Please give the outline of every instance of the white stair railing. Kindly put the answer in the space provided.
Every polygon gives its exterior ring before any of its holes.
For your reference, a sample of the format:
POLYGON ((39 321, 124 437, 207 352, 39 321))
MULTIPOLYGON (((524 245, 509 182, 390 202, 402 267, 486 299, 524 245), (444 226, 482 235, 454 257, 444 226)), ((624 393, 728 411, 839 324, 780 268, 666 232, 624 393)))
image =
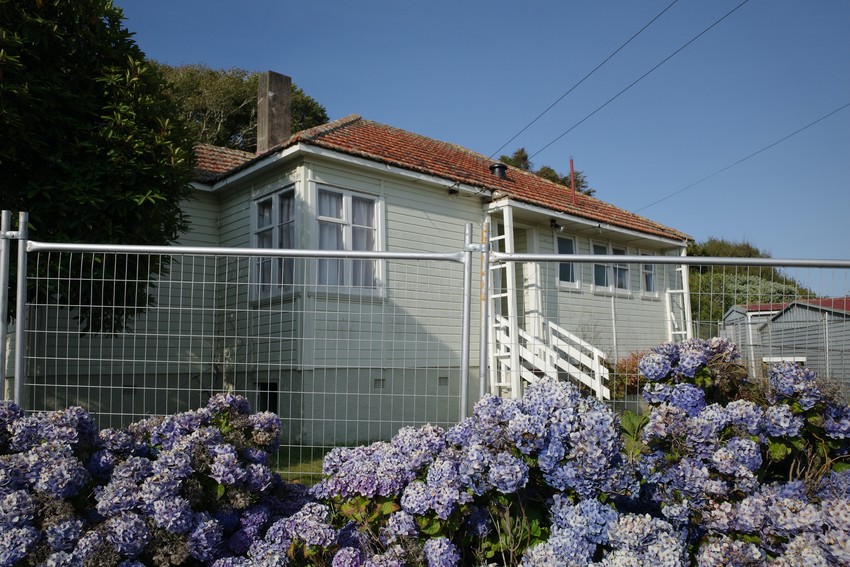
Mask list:
POLYGON ((598 399, 610 399, 610 391, 606 384, 609 378, 609 369, 605 364, 606 356, 604 352, 550 321, 545 323, 546 333, 545 342, 534 338, 523 330, 519 329, 516 338, 512 339, 507 331, 509 323, 504 317, 494 317, 495 343, 492 347, 499 369, 497 380, 491 384, 494 392, 498 392, 497 388, 512 389, 511 376, 519 375, 525 382, 533 383, 541 376, 563 373, 590 389, 598 399), (519 367, 514 366, 516 360, 519 360, 519 367))

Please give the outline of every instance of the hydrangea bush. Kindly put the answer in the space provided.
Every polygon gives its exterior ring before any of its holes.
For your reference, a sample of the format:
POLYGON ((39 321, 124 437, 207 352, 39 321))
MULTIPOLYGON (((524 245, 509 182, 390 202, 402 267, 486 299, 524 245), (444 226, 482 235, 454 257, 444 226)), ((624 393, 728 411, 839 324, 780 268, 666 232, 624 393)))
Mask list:
POLYGON ((279 442, 280 420, 271 413, 252 414, 244 397, 219 393, 202 409, 137 422, 124 429, 99 429, 81 407, 29 416, 11 402, 0 403, 0 566, 72 566, 207 565, 215 567, 310 565, 337 567, 496 565, 550 566, 713 565, 850 565, 850 409, 823 394, 812 371, 792 365, 777 365, 764 383, 748 377, 733 344, 717 339, 660 345, 645 355, 637 366, 648 381, 642 393, 652 409, 645 415, 615 415, 606 405, 553 378, 540 378, 517 400, 487 396, 476 405, 472 416, 448 430, 429 425, 403 428, 389 441, 331 451, 324 460, 322 481, 310 488, 284 482, 268 465, 279 442))

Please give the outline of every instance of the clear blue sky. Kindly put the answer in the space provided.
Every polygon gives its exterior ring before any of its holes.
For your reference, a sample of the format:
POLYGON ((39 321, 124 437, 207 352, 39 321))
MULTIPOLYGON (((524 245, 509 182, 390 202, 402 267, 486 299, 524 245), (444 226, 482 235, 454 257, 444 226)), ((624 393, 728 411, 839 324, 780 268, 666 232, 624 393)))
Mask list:
MULTIPOLYGON (((712 236, 748 241, 780 258, 850 258, 850 106, 748 160, 659 203, 654 203, 773 143, 850 102, 850 0, 751 0, 545 150, 539 151, 740 4, 741 0, 680 0, 632 42, 499 154, 526 147, 535 166, 548 165, 567 172, 571 155, 600 198, 686 232, 700 241, 712 236)), ((349 1, 118 0, 126 15, 126 24, 148 57, 173 65, 201 63, 217 68, 271 69, 291 76, 302 89, 325 106, 332 120, 352 113, 490 155, 663 10, 672 0, 623 0, 510 2, 505 0, 349 1)))

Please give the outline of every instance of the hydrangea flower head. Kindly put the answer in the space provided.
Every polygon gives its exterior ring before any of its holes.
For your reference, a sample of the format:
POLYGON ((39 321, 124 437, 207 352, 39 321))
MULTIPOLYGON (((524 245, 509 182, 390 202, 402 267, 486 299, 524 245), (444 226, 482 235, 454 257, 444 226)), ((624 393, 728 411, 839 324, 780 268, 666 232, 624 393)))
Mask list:
POLYGON ((662 380, 668 376, 671 370, 672 366, 670 359, 663 354, 656 352, 651 352, 640 359, 638 366, 640 373, 650 381, 657 381, 662 380))

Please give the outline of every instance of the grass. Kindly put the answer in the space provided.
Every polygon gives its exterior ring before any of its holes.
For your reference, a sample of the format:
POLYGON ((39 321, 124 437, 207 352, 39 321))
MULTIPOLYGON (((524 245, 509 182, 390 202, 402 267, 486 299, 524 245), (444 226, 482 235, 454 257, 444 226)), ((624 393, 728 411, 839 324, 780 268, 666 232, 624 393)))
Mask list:
POLYGON ((321 477, 323 457, 334 448, 332 447, 281 446, 272 462, 272 468, 282 476, 284 480, 310 486, 318 482, 321 477))

